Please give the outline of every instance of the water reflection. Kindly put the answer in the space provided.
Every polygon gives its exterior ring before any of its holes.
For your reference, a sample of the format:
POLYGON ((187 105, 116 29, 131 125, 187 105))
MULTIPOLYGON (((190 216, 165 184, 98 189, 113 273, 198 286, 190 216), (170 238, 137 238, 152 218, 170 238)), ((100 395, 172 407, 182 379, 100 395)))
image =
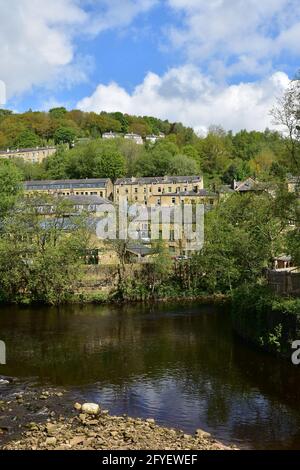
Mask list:
POLYGON ((0 373, 24 378, 38 377, 40 381, 70 387, 79 398, 99 401, 116 413, 127 413, 134 416, 153 417, 163 424, 179 427, 191 432, 200 426, 223 440, 258 448, 300 448, 300 414, 297 408, 300 386, 298 369, 286 362, 261 353, 244 344, 233 335, 228 312, 207 306, 189 305, 180 305, 112 307, 74 306, 61 309, 30 309, 8 308, 2 309, 0 315, 0 335, 7 345, 7 366, 0 366, 0 373))

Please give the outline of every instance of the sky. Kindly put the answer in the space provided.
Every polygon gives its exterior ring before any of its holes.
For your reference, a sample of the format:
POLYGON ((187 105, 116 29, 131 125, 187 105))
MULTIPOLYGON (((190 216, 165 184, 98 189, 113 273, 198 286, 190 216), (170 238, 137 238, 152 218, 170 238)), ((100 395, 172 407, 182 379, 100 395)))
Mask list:
POLYGON ((0 79, 6 86, 6 108, 19 112, 29 110, 46 110, 58 106, 87 111, 117 111, 139 115, 151 115, 193 127, 198 132, 205 132, 210 125, 220 125, 235 132, 243 128, 262 130, 273 125, 270 115, 270 110, 298 71, 300 55, 300 0, 9 0, 0 0, 0 79))

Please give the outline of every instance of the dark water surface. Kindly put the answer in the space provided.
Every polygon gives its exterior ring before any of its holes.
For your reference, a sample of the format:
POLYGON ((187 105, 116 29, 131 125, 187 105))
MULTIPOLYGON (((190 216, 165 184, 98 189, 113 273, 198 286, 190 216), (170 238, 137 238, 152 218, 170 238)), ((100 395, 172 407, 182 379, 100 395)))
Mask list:
POLYGON ((0 313, 0 339, 5 341, 7 346, 7 366, 0 366, 0 374, 27 380, 31 378, 45 384, 64 386, 84 401, 99 402, 115 414, 126 414, 143 418, 153 417, 161 424, 193 432, 198 428, 204 429, 223 441, 252 448, 300 448, 300 367, 293 366, 288 362, 257 351, 236 338, 232 331, 229 314, 223 308, 193 304, 185 304, 117 307, 113 306, 73 306, 60 309, 50 308, 32 308, 2 307, 0 313))

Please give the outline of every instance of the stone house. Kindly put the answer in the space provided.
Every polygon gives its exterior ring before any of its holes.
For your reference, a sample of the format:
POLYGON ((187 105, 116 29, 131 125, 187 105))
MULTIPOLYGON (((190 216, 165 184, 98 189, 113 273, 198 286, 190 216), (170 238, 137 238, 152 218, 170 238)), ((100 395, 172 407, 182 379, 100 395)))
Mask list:
POLYGON ((162 198, 161 201, 166 205, 173 205, 172 198, 179 195, 179 193, 187 193, 196 194, 203 189, 204 185, 202 176, 167 176, 163 177, 152 177, 130 178, 123 178, 117 179, 114 185, 114 200, 116 204, 122 199, 126 198, 131 203, 138 203, 147 205, 154 204, 159 204, 159 198, 162 198), (161 197, 169 195, 167 199, 161 197))
POLYGON ((8 149, 4 151, 0 151, 0 158, 11 159, 22 158, 25 162, 34 163, 40 163, 48 157, 54 155, 56 152, 56 147, 35 147, 37 148, 20 149, 12 150, 8 149))

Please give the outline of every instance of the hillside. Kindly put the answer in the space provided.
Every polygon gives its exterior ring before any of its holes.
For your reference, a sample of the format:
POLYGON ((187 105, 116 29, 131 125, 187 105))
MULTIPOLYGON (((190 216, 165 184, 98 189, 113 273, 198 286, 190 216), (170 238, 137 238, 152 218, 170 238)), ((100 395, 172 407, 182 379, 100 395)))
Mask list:
POLYGON ((79 110, 68 111, 64 108, 55 108, 47 112, 28 112, 21 114, 15 114, 8 110, 0 110, 0 149, 27 148, 46 145, 58 145, 85 142, 68 151, 63 145, 55 156, 50 158, 41 165, 32 165, 16 162, 26 179, 81 177, 98 177, 109 176, 114 178, 121 176, 150 176, 204 173, 210 183, 230 184, 233 179, 241 180, 249 176, 265 179, 280 177, 293 170, 285 140, 278 132, 267 130, 263 132, 241 130, 239 133, 226 132, 218 126, 212 126, 207 136, 200 137, 195 134, 193 129, 185 127, 180 123, 172 123, 152 117, 132 116, 120 113, 86 113, 79 110), (136 133, 144 138, 148 135, 164 133, 165 139, 154 144, 148 143, 143 147, 120 138, 106 143, 101 138, 105 132, 126 133, 136 133))

